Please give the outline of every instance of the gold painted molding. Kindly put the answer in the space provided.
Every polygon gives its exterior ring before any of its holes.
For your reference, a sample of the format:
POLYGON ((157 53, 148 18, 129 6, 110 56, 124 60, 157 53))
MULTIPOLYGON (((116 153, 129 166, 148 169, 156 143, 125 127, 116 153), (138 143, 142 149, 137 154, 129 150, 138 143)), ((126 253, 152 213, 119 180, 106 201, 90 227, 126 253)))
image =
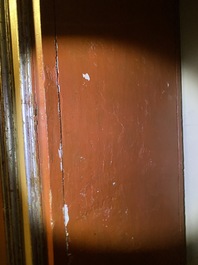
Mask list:
POLYGON ((22 203, 23 220, 24 236, 25 255, 26 265, 32 265, 32 253, 31 240, 30 225, 28 205, 28 194, 26 178, 25 160, 24 147, 23 122, 22 117, 22 109, 21 86, 20 66, 19 43, 18 26, 17 5, 16 0, 9 0, 9 9, 10 21, 12 52, 13 62, 14 76, 15 94, 16 116, 17 151, 18 163, 18 173, 20 184, 20 188, 22 203))

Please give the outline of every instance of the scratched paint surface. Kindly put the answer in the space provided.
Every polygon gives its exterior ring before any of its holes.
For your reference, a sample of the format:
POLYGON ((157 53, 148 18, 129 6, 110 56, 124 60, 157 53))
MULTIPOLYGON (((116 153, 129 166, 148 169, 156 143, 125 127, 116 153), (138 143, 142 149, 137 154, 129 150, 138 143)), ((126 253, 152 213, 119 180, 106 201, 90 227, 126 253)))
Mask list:
POLYGON ((44 61, 46 72, 49 138, 52 160, 51 168, 53 172, 51 176, 52 188, 52 205, 55 264, 59 264, 64 258, 67 264, 97 264, 105 265, 122 263, 127 264, 170 264, 179 265, 184 263, 183 183, 180 165, 181 145, 180 131, 179 85, 177 45, 176 8, 166 1, 153 1, 150 5, 148 0, 132 5, 126 1, 104 2, 79 1, 77 5, 70 1, 59 1, 55 5, 56 9, 49 9, 55 18, 54 22, 48 21, 43 10, 43 36, 44 61), (56 33, 52 30, 55 23, 56 33), (147 13, 152 10, 152 17, 147 13))

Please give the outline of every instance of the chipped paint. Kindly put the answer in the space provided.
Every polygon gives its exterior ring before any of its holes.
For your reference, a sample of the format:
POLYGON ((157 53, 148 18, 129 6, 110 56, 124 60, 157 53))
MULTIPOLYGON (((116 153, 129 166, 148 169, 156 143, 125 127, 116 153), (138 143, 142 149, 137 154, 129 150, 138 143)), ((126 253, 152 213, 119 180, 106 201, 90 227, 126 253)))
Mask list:
POLYGON ((63 152, 62 143, 60 143, 58 151, 59 159, 60 157, 60 170, 63 171, 63 152))
POLYGON ((88 81, 90 81, 90 77, 88 73, 84 73, 86 74, 82 74, 83 78, 87 80, 88 81))
POLYGON ((66 228, 67 227, 69 220, 69 218, 68 207, 65 203, 62 209, 64 218, 64 222, 66 228))
POLYGON ((62 146, 61 142, 58 150, 59 158, 62 159, 63 153, 62 146))
POLYGON ((64 204, 63 208, 62 208, 64 223, 65 229, 66 245, 67 256, 70 257, 71 257, 71 254, 69 248, 69 239, 68 226, 67 228, 70 219, 69 216, 69 212, 67 204, 64 204))

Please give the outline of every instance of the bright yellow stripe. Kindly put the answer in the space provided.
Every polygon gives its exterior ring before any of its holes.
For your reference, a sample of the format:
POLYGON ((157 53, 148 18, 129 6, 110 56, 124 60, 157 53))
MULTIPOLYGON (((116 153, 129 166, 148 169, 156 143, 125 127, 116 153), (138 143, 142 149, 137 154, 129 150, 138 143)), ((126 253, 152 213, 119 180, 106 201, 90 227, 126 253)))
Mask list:
POLYGON ((21 88, 20 90, 21 85, 20 66, 19 45, 18 28, 17 5, 16 0, 9 0, 10 24, 11 29, 12 49, 13 56, 14 76, 15 89, 16 103, 16 117, 17 125, 16 123, 17 137, 17 154, 18 170, 18 174, 20 182, 21 195, 22 201, 23 217, 24 231, 25 253, 26 265, 32 265, 32 256, 31 239, 30 226, 28 206, 28 193, 26 180, 25 161, 24 145, 23 128, 22 116, 21 93, 21 88))

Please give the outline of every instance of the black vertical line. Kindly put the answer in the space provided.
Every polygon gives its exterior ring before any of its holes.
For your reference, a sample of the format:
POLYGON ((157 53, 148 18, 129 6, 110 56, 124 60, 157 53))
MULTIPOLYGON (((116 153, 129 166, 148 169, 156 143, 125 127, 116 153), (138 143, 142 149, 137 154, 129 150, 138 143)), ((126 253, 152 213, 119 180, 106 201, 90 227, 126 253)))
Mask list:
MULTIPOLYGON (((54 0, 53 5, 54 3, 54 36, 55 54, 55 58, 56 78, 57 93, 58 99, 58 114, 59 118, 60 136, 60 144, 59 148, 61 148, 60 164, 62 176, 62 184, 63 204, 63 213, 64 215, 65 197, 65 174, 64 170, 63 147, 63 131, 62 118, 61 101, 61 97, 60 92, 61 94, 61 89, 59 81, 59 62, 58 45, 57 26, 56 7, 55 0, 54 0)), ((71 260, 71 255, 69 247, 69 234, 66 226, 64 222, 65 228, 65 233, 67 257, 68 257, 68 264, 70 264, 71 260)))
MULTIPOLYGON (((58 114, 59 118, 60 134, 60 144, 59 148, 61 148, 60 164, 62 176, 62 185, 63 203, 63 208, 65 204, 65 179, 64 168, 63 149, 63 132, 62 119, 61 102, 61 98, 60 93, 61 93, 60 89, 61 89, 59 81, 59 64, 58 45, 58 41, 56 25, 56 9, 55 0, 54 2, 54 29, 55 37, 54 35, 55 53, 55 58, 56 76, 57 95, 58 97, 58 114)), ((68 259, 71 255, 69 248, 69 236, 66 225, 65 227, 66 246, 67 253, 68 259)), ((68 264, 70 264, 70 260, 69 259, 68 264)))
POLYGON ((62 119, 61 102, 60 92, 61 86, 60 88, 59 77, 59 63, 58 46, 58 40, 56 26, 56 9, 55 0, 54 1, 54 36, 55 54, 55 60, 56 76, 57 98, 58 96, 58 115, 59 119, 60 137, 60 142, 61 154, 60 163, 62 163, 62 171, 61 169, 62 175, 62 181, 63 201, 64 204, 65 191, 64 186, 64 179, 65 181, 64 174, 63 156, 62 147, 63 149, 63 136, 62 119))

